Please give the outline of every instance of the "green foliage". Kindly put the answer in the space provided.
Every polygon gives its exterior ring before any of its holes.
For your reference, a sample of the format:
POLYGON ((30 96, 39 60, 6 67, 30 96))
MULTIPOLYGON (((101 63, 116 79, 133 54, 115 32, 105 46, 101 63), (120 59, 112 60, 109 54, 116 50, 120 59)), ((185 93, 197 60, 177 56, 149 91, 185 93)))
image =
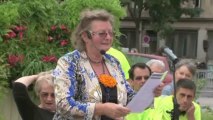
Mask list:
MULTIPOLYGON (((60 57, 62 55, 66 53, 70 50, 72 50, 70 47, 70 42, 69 44, 65 46, 61 46, 61 45, 54 41, 51 44, 48 40, 44 41, 33 42, 23 41, 13 39, 7 42, 0 44, 1 50, 3 50, 2 53, 5 52, 3 64, 7 65, 7 69, 9 69, 9 70, 8 74, 6 74, 10 84, 11 82, 19 77, 27 75, 35 74, 39 72, 49 70, 54 68, 56 64, 56 60, 52 61, 50 60, 52 59, 56 59, 60 57), (16 64, 14 65, 8 65, 9 60, 9 56, 13 56, 11 55, 22 56, 23 56, 23 60, 18 60, 16 64), (48 57, 46 61, 43 60, 46 55, 48 57)), ((10 59, 14 59, 10 61, 15 61, 15 58, 10 59)))
POLYGON ((65 21, 67 24, 73 28, 75 28, 78 22, 79 22, 80 12, 85 9, 105 9, 112 13, 112 14, 116 16, 116 23, 114 27, 118 31, 120 23, 119 24, 119 19, 125 16, 126 15, 125 11, 120 5, 120 1, 118 0, 66 0, 62 3, 62 7, 64 11, 63 14, 64 14, 69 17, 69 21, 65 21))
POLYGON ((201 116, 201 120, 213 120, 213 112, 210 108, 206 108, 208 109, 202 111, 201 116))
POLYGON ((45 39, 47 34, 48 34, 49 28, 53 25, 57 24, 59 20, 57 19, 58 14, 57 12, 59 8, 59 5, 56 0, 19 0, 18 2, 21 4, 18 9, 18 11, 20 15, 20 24, 28 27, 28 30, 25 32, 27 32, 26 37, 28 40, 33 41, 43 40, 45 39))
POLYGON ((175 22, 179 19, 180 19, 182 15, 186 15, 192 17, 198 16, 200 14, 201 10, 200 8, 185 8, 181 7, 181 4, 186 0, 157 0, 159 1, 153 0, 148 0, 150 1, 146 1, 145 5, 145 9, 149 10, 149 14, 151 18, 152 27, 158 32, 160 31, 162 36, 166 36, 170 34, 173 28, 172 28, 171 24, 175 22))
POLYGON ((73 50, 73 46, 71 44, 70 36, 73 29, 75 28, 79 21, 79 16, 81 11, 86 8, 94 9, 97 8, 105 9, 109 11, 116 16, 116 23, 114 27, 118 35, 119 25, 119 19, 125 16, 125 11, 120 5, 120 0, 66 0, 64 1, 58 0, 9 0, 4 2, 0 2, 0 92, 0 101, 6 90, 13 81, 22 76, 36 74, 42 71, 49 70, 55 68, 57 58, 68 52, 73 50))
MULTIPOLYGON (((195 17, 199 15, 202 10, 199 8, 185 8, 181 7, 181 3, 186 2, 186 0, 145 0, 147 1, 141 0, 121 0, 122 4, 127 6, 128 10, 136 25, 137 25, 141 22, 140 19, 143 11, 145 10, 149 12, 149 14, 151 21, 150 20, 152 28, 157 32, 160 32, 160 34, 163 38, 164 37, 170 34, 173 30, 172 26, 171 25, 179 19, 180 19, 182 15, 187 15, 191 17, 195 17)), ((139 31, 139 27, 138 30, 136 31, 139 31)), ((137 35, 136 38, 138 38, 137 35)))
MULTIPOLYGON (((63 8, 63 9, 59 17, 66 17, 66 19, 60 19, 64 22, 63 23, 69 26, 71 27, 69 28, 75 28, 79 21, 80 17, 80 12, 86 9, 104 9, 112 13, 115 17, 115 21, 114 28, 116 32, 116 36, 120 36, 121 35, 119 31, 120 25, 120 19, 126 16, 126 14, 125 10, 121 5, 120 0, 65 0, 65 1, 61 3, 61 8, 63 8)), ((116 49, 119 45, 119 42, 116 40, 115 40, 114 45, 112 45, 116 47, 116 49)), ((118 38, 114 38, 116 39, 118 38)))
POLYGON ((0 42, 3 41, 2 35, 6 34, 9 30, 8 28, 15 23, 16 23, 16 21, 18 17, 19 16, 17 11, 18 7, 18 4, 10 2, 6 2, 4 3, 0 3, 0 42), (5 12, 6 11, 8 12, 5 12))
POLYGON ((0 66, 1 64, 0 69, 0 92, 1 90, 0 95, 0 101, 1 99, 1 98, 5 92, 5 88, 8 86, 8 82, 6 81, 8 78, 7 73, 8 75, 9 69, 7 68, 7 64, 3 64, 3 60, 4 54, 0 56, 0 66))
POLYGON ((206 81, 208 81, 204 78, 200 79, 197 79, 195 82, 197 88, 196 91, 196 98, 199 98, 200 94, 200 93, 202 89, 206 84, 206 81))
POLYGON ((64 54, 68 52, 73 50, 70 37, 72 30, 75 28, 79 21, 79 16, 81 11, 85 9, 97 9, 95 8, 105 9, 112 13, 116 18, 116 23, 114 27, 118 35, 119 33, 119 19, 125 16, 125 11, 120 5, 120 0, 66 0, 62 1, 58 0, 10 0, 12 1, 0 3, 0 69, 0 88, 11 85, 11 82, 22 76, 34 74, 55 68, 57 59, 64 54))
MULTIPOLYGON (((5 92, 7 87, 8 87, 8 80, 7 82, 9 71, 9 67, 8 69, 9 64, 5 63, 4 59, 6 55, 5 53, 0 52, 0 92, 1 90, 0 95, 0 101, 3 96, 5 92)), ((1 48, 0 51, 2 48, 1 46, 1 48)))

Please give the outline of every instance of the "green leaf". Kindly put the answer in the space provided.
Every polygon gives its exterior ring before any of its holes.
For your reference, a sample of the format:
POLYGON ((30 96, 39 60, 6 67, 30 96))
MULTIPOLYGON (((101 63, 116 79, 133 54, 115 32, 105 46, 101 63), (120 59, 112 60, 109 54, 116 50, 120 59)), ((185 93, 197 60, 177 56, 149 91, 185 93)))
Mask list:
POLYGON ((0 42, 3 42, 3 39, 0 35, 0 42))

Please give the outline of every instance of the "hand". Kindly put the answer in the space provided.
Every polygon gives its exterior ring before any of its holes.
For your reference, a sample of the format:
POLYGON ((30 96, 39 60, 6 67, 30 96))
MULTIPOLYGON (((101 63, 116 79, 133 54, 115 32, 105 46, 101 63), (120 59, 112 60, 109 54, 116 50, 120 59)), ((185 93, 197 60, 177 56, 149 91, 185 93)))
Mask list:
POLYGON ((154 89, 154 93, 155 97, 157 97, 161 95, 162 93, 162 92, 164 85, 162 82, 161 84, 154 89))
POLYGON ((186 112, 188 120, 194 120, 195 118, 194 119, 194 114, 195 108, 193 103, 191 103, 191 105, 186 112))
POLYGON ((111 118, 120 120, 121 118, 127 115, 130 111, 129 109, 118 104, 110 103, 104 103, 104 107, 103 114, 111 118))
POLYGON ((39 75, 31 75, 29 76, 24 76, 16 80, 15 82, 18 82, 23 84, 27 87, 31 84, 37 80, 38 76, 39 75))

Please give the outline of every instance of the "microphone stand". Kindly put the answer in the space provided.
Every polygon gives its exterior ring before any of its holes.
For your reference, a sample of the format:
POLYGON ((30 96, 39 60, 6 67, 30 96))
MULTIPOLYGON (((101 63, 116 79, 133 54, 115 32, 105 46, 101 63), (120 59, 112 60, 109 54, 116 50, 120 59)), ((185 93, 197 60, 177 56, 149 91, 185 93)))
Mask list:
POLYGON ((171 116, 171 120, 179 120, 179 113, 180 115, 179 110, 179 104, 177 103, 176 94, 176 86, 175 88, 176 84, 175 79, 175 74, 176 68, 175 70, 175 65, 177 61, 175 59, 173 62, 172 60, 173 71, 174 69, 173 76, 173 87, 174 93, 173 97, 174 95, 173 102, 173 106, 174 106, 173 110, 169 111, 168 114, 169 112, 171 116))
POLYGON ((161 47, 161 51, 167 55, 172 62, 173 70, 174 70, 173 75, 173 87, 174 93, 173 97, 174 96, 173 100, 173 104, 174 106, 173 110, 169 111, 165 111, 168 113, 170 113, 171 117, 171 120, 179 120, 179 104, 177 103, 176 94, 176 85, 175 74, 176 68, 175 70, 175 65, 178 61, 178 59, 176 55, 174 54, 173 54, 172 50, 167 47, 161 47))

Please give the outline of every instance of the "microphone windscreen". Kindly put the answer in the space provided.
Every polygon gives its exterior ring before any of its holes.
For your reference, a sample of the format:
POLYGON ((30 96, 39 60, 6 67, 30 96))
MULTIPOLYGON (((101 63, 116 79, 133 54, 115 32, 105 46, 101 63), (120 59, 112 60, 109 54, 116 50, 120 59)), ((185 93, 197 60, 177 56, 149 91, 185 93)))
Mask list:
POLYGON ((165 46, 161 46, 163 47, 160 47, 160 52, 163 53, 164 53, 165 48, 169 48, 165 46))
POLYGON ((100 50, 100 53, 103 55, 107 52, 103 50, 100 50))

